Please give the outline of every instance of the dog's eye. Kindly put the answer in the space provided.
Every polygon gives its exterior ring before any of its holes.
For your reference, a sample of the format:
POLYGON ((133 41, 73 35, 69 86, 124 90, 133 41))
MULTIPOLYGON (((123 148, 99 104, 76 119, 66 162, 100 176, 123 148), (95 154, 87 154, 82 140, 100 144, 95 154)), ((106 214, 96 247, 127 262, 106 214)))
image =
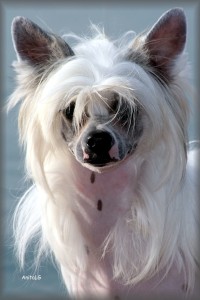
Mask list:
POLYGON ((64 110, 64 114, 67 120, 72 121, 75 107, 75 102, 74 102, 70 103, 70 105, 64 110))
POLYGON ((120 98, 118 94, 114 94, 113 100, 110 106, 112 112, 115 113, 118 111, 119 105, 119 100, 120 98))
POLYGON ((112 112, 116 113, 118 109, 119 104, 117 100, 113 101, 113 103, 111 104, 111 108, 112 112))

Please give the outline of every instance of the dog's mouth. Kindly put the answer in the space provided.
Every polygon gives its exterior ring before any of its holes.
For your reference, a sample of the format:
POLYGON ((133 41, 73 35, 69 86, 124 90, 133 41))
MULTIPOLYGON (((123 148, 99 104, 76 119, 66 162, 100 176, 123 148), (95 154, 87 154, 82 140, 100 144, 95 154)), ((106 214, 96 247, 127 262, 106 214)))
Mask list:
POLYGON ((103 167, 119 161, 120 160, 114 157, 111 158, 109 154, 110 153, 88 153, 84 152, 83 157, 84 155, 83 162, 91 165, 95 167, 103 167))

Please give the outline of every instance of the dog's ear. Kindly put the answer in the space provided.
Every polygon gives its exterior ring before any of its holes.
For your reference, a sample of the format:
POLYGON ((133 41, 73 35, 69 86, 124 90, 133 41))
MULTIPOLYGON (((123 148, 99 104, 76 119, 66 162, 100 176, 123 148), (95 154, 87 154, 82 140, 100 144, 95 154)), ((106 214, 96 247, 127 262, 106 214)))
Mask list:
POLYGON ((18 60, 22 60, 27 62, 31 65, 41 68, 55 62, 56 60, 64 58, 69 56, 73 56, 74 54, 73 52, 66 42, 61 38, 53 34, 48 33, 43 30, 37 25, 28 19, 23 17, 17 17, 13 19, 12 28, 12 34, 14 46, 15 50, 17 54, 18 60))
POLYGON ((169 71, 170 67, 172 66, 174 61, 179 54, 181 54, 184 48, 186 40, 186 20, 185 15, 182 9, 178 8, 175 8, 168 11, 163 15, 160 18, 157 22, 147 34, 145 40, 144 46, 148 53, 149 59, 151 64, 156 68, 161 71, 169 71))

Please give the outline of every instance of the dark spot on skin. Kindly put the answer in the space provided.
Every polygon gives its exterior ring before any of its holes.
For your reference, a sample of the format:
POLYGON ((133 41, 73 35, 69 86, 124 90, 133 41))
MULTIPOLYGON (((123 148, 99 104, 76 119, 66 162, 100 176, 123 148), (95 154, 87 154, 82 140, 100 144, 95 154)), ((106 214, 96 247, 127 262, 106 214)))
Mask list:
POLYGON ((91 174, 90 180, 92 184, 95 182, 95 173, 93 171, 91 174))
POLYGON ((181 289, 183 290, 181 291, 187 292, 188 288, 188 285, 186 284, 182 284, 181 289))
POLYGON ((85 247, 87 255, 89 255, 90 251, 88 246, 86 245, 85 247))
POLYGON ((115 297, 114 295, 114 300, 120 300, 120 297, 116 295, 115 297))
POLYGON ((97 205, 97 209, 100 211, 102 211, 102 208, 103 204, 101 200, 98 200, 97 205))

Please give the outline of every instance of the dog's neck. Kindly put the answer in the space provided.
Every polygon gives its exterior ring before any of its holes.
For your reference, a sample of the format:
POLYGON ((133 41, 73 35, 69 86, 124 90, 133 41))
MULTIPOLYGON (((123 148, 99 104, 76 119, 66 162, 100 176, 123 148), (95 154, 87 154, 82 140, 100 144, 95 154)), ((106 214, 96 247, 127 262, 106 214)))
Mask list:
POLYGON ((77 194, 75 206, 76 207, 75 212, 77 219, 80 222, 83 235, 86 236, 94 247, 99 247, 103 242, 118 219, 123 217, 130 210, 132 202, 134 198, 136 180, 136 176, 134 173, 134 167, 132 162, 128 160, 116 168, 107 170, 106 172, 100 173, 96 173, 87 169, 76 162, 73 162, 73 181, 74 189, 77 194))

